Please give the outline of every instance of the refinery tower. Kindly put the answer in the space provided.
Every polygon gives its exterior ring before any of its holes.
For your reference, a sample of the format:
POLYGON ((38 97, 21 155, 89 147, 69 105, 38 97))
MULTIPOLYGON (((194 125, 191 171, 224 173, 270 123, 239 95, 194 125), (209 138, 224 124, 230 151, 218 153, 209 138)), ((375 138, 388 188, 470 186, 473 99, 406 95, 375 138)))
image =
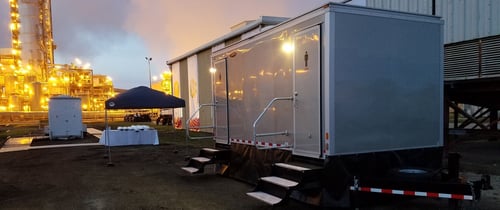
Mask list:
POLYGON ((11 46, 0 46, 0 111, 48 111, 48 102, 52 96, 63 95, 78 97, 82 98, 82 110, 97 111, 104 109, 104 101, 114 94, 112 82, 110 78, 105 75, 94 74, 93 70, 88 66, 80 63, 70 64, 54 64, 54 51, 56 47, 53 37, 52 28, 52 13, 50 0, 9 0, 10 18, 11 46))

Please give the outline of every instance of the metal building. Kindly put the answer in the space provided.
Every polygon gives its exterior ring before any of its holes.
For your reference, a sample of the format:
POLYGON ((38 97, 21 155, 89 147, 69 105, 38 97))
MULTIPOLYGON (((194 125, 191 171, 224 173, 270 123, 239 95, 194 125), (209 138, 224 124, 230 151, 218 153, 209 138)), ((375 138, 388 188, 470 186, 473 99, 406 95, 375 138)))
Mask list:
POLYGON ((453 121, 452 130, 457 131, 461 134, 480 131, 488 136, 495 136, 498 129, 498 111, 500 107, 500 101, 497 97, 500 93, 500 1, 496 0, 378 0, 367 0, 367 6, 371 7, 415 13, 441 16, 445 22, 444 29, 444 72, 446 101, 452 111, 453 121), (459 122, 459 117, 466 119, 459 122))
POLYGON ((444 28, 444 44, 452 43, 500 34, 500 1, 496 0, 367 0, 367 7, 372 7, 400 11, 438 16, 442 17, 445 23, 444 28))

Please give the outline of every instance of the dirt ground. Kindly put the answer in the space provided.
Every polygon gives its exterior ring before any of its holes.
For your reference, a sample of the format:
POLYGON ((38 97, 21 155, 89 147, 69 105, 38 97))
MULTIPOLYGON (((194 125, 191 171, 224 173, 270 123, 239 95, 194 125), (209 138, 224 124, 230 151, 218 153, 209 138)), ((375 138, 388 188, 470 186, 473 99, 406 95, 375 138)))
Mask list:
MULTIPOLYGON (((128 146, 111 148, 111 160, 114 166, 108 167, 107 149, 103 146, 90 146, 46 149, 37 149, 15 152, 0 153, 0 209, 188 209, 260 209, 317 209, 311 206, 292 201, 283 206, 273 208, 244 194, 254 188, 249 184, 215 174, 213 170, 207 169, 204 175, 191 175, 184 172, 179 168, 187 163, 183 160, 188 155, 198 154, 198 148, 187 149, 183 147, 172 145, 159 145, 157 146, 128 146)), ((498 175, 500 160, 500 142, 489 142, 484 141, 457 145, 452 150, 465 152, 463 159, 465 164, 464 170, 477 173, 494 172, 498 175), (480 166, 472 162, 480 159, 480 166)), ((430 200, 426 199, 398 200, 388 204, 383 204, 371 209, 446 209, 447 204, 446 200, 430 200)), ((477 209, 498 209, 500 205, 500 181, 499 176, 492 176, 495 191, 485 191, 483 199, 478 203, 468 204, 468 208, 477 209)), ((469 172, 468 176, 478 175, 469 172)))
MULTIPOLYGON (((200 151, 193 148, 188 151, 182 147, 171 145, 160 145, 158 146, 137 146, 111 147, 111 160, 114 166, 108 167, 107 149, 103 146, 92 146, 45 149, 34 149, 25 151, 0 153, 0 209, 272 209, 263 203, 251 199, 244 194, 254 186, 217 175, 210 168, 205 175, 189 175, 179 168, 185 165, 186 154, 193 155, 200 151)), ((299 209, 308 208, 295 202, 294 206, 303 206, 299 209)))

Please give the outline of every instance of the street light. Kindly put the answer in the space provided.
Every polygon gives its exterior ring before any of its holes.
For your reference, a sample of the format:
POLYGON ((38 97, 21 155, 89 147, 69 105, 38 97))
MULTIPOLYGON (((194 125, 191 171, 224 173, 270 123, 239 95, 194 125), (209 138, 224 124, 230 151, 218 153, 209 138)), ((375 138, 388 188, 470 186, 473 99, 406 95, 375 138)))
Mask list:
POLYGON ((151 72, 150 63, 152 59, 151 57, 145 57, 145 58, 148 63, 149 77, 149 87, 152 88, 151 77, 151 72))

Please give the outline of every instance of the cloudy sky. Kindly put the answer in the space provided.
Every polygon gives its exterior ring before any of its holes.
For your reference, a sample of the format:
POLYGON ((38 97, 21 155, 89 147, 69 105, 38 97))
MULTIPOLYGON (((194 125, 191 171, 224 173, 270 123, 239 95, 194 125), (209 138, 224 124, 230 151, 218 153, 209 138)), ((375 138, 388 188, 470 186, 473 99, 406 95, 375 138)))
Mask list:
MULTIPOLYGON (((293 17, 316 8, 329 1, 323 0, 203 0, 195 1, 173 0, 52 0, 53 34, 56 45, 55 57, 56 63, 63 64, 73 63, 76 57, 85 63, 89 62, 94 70, 94 74, 105 74, 113 78, 115 87, 127 89, 141 85, 149 86, 148 64, 144 57, 152 57, 151 70, 153 75, 158 75, 166 69, 165 62, 229 32, 230 27, 242 21, 255 19, 261 16, 270 16, 293 17)), ((0 48, 10 48, 9 14, 8 0, 0 0, 0 48)), ((356 0, 354 4, 358 4, 364 0, 356 0)))

